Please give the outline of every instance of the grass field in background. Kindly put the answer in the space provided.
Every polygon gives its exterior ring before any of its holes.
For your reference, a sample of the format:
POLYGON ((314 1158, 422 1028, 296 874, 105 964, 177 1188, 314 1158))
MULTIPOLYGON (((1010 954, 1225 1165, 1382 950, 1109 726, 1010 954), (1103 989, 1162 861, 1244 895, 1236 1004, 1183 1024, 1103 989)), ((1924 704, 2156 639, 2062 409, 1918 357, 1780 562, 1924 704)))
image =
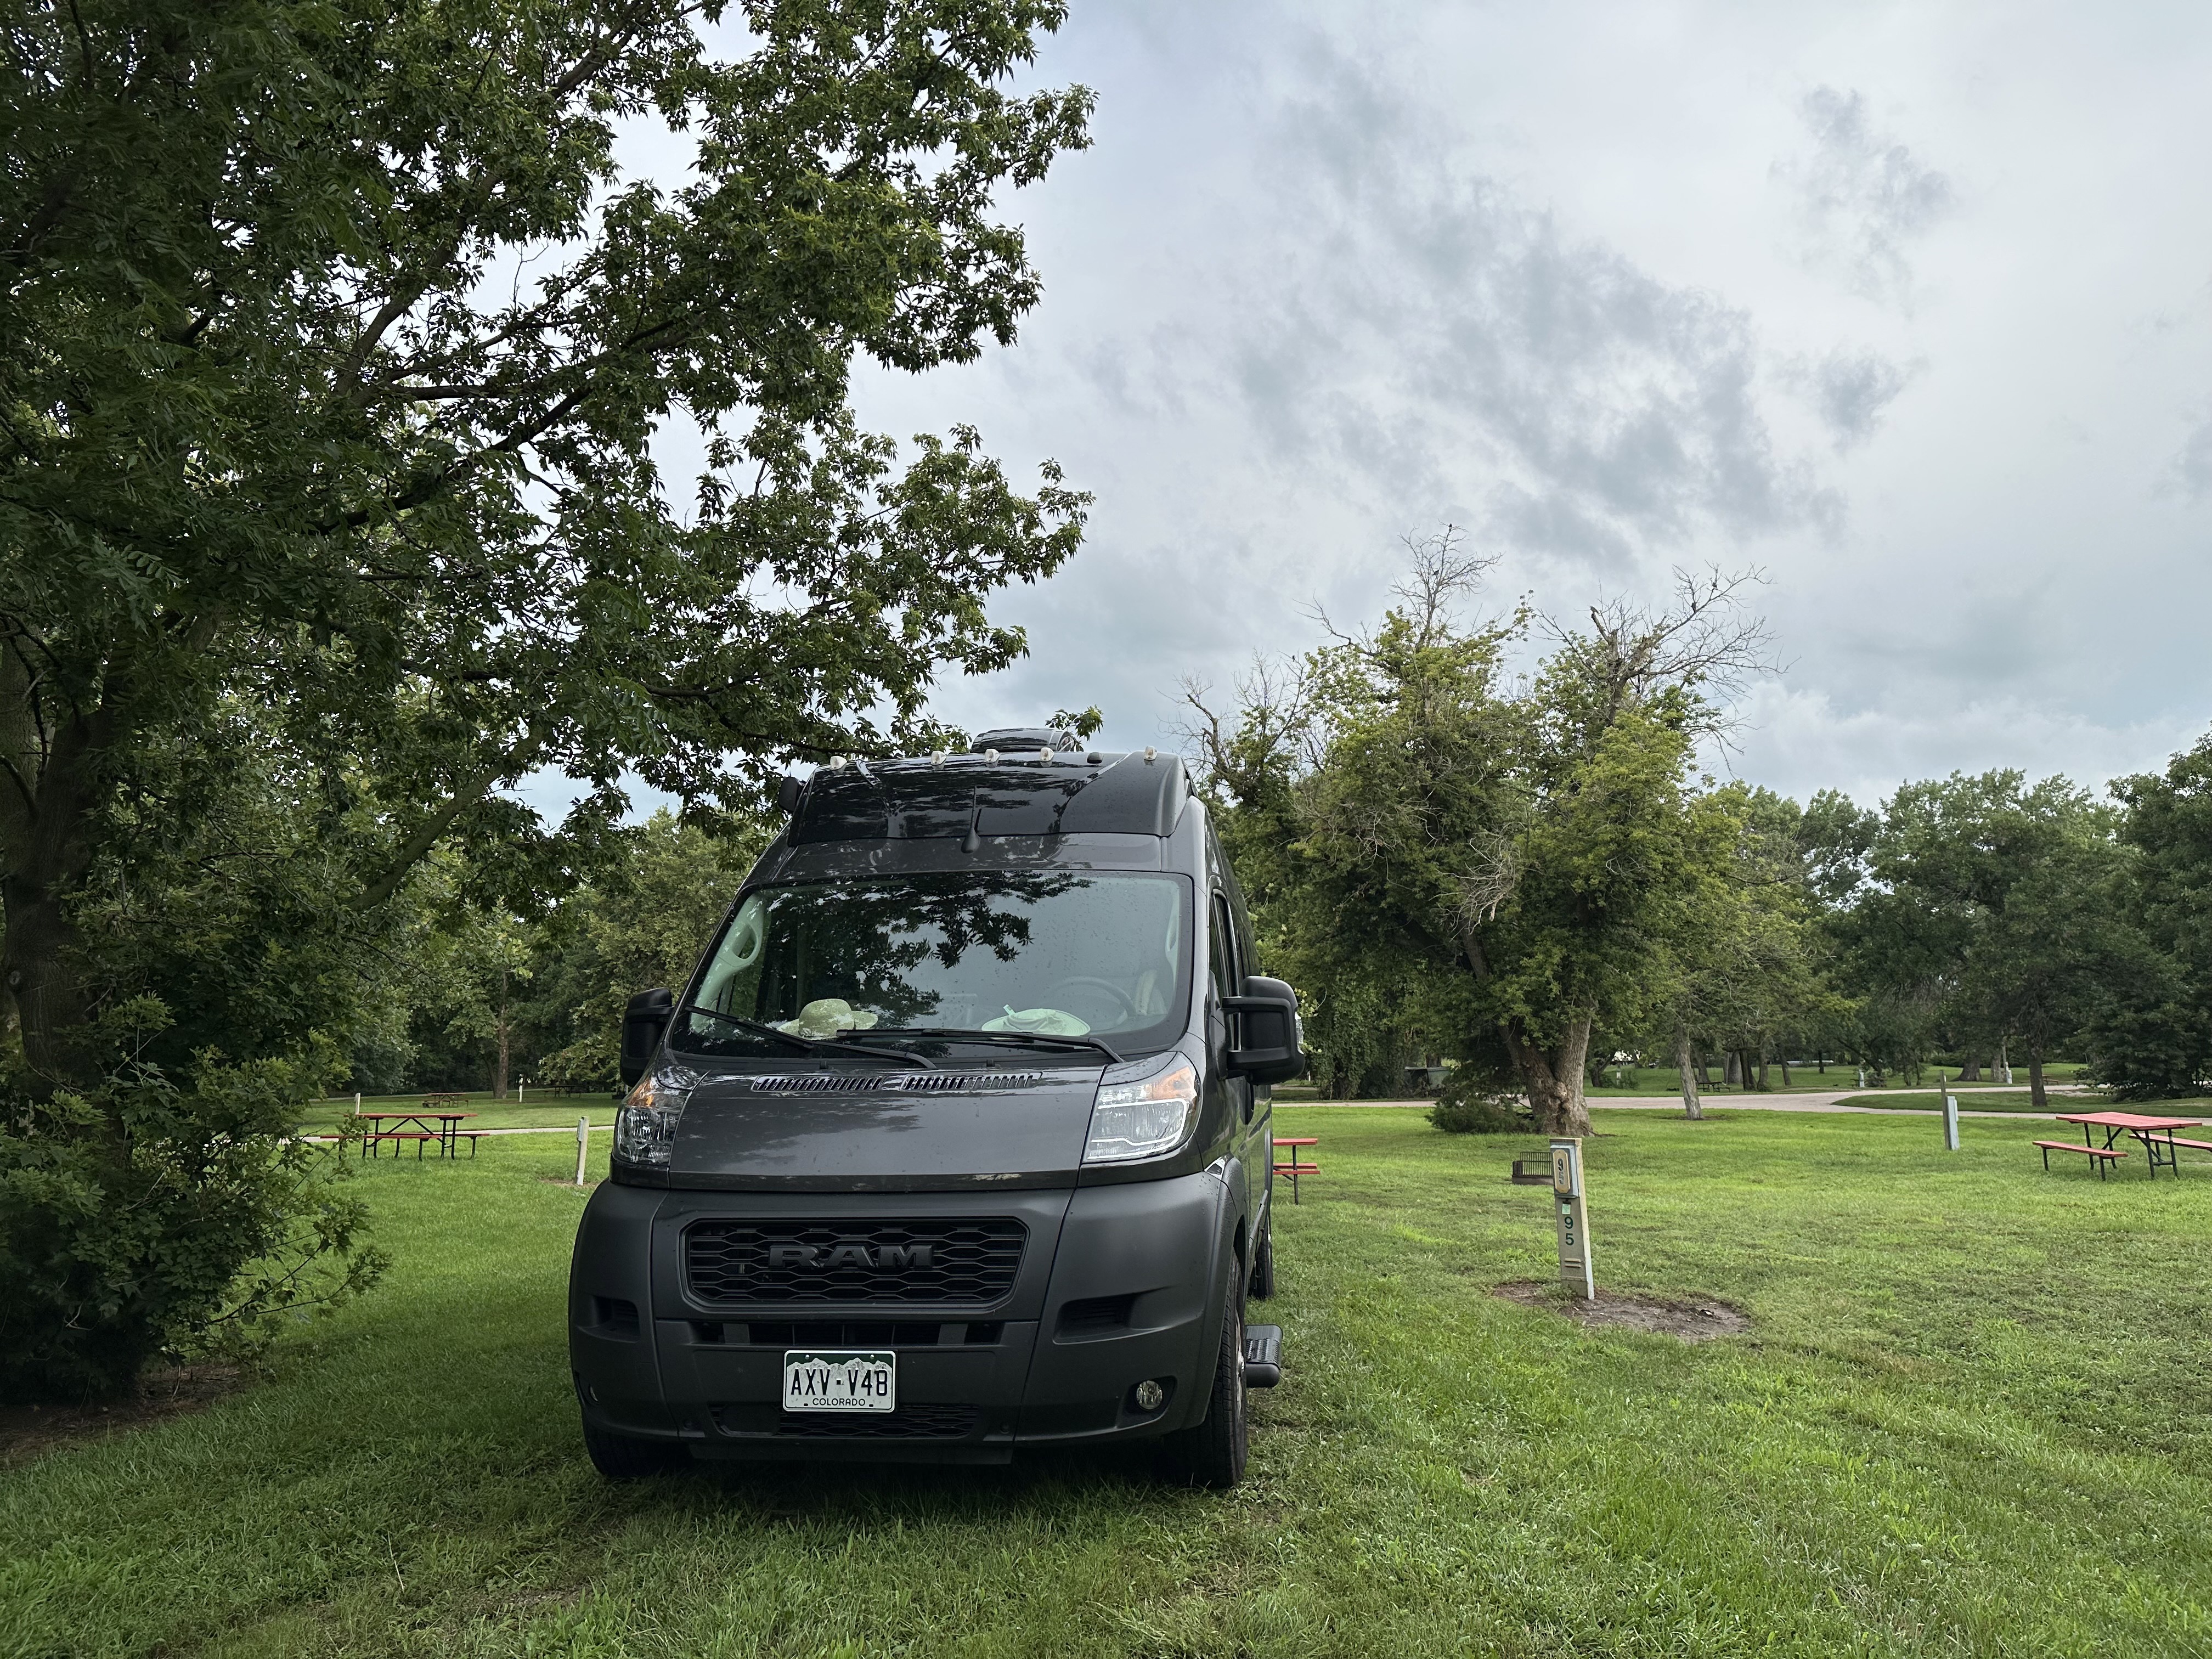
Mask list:
POLYGON ((1969 1121, 1957 1156, 1917 1119, 1722 1110, 1703 1125, 1656 1113, 1602 1112, 1587 1157, 1597 1275, 1611 1289, 1731 1302, 1751 1315, 1752 1334, 1705 1344, 1582 1327, 1490 1292, 1553 1271, 1547 1194, 1504 1180, 1536 1139, 1442 1136, 1415 1111, 1283 1109, 1279 1132, 1318 1134, 1322 1174, 1277 1220, 1286 1378, 1255 1399, 1249 1484, 1225 1496, 1162 1489, 1127 1456, 1056 1456, 995 1469, 740 1468, 610 1488, 583 1462, 564 1358, 562 1294, 580 1193, 556 1183, 572 1152, 551 1136, 489 1140, 474 1163, 372 1164, 360 1178, 395 1271, 369 1298, 289 1338, 270 1380, 207 1411, 0 1472, 0 1655, 2202 1655, 2212 1650, 2211 1164, 2159 1182, 2041 1170, 2029 1124, 1969 1121))
MULTIPOLYGON (((1814 1066, 1792 1066, 1786 1090, 1779 1064, 1769 1065, 1769 1094, 1857 1091, 1857 1068, 1843 1061, 1830 1061, 1824 1073, 1814 1066)), ((1610 1095, 1680 1095, 1681 1074, 1677 1067, 1606 1067, 1607 1082, 1587 1091, 1593 1099, 1610 1095)), ((1956 1068, 1929 1066, 1917 1085, 1908 1085, 1899 1077, 1893 1077, 1876 1092, 1925 1089, 1936 1081, 1939 1071, 1946 1079, 1954 1076, 1956 1068)), ((2046 1084, 2072 1083, 2081 1068, 2080 1064, 2063 1061, 2045 1067, 2046 1084)), ((1757 1096, 1759 1091, 1701 1085, 1701 1094, 1717 1097, 1757 1096)), ((2005 1088, 2000 1082, 1954 1085, 1961 1092, 2005 1088)), ((2026 1089, 2026 1066, 2015 1066, 2014 1087, 2026 1089)), ((1717 1065, 1712 1068, 1715 1076, 1721 1074, 1717 1065)))
MULTIPOLYGON (((489 1091, 474 1091, 446 1109, 465 1111, 475 1115, 462 1127, 472 1129, 523 1127, 573 1127, 580 1117, 588 1117, 595 1126, 611 1125, 618 1102, 611 1091, 565 1095, 530 1090, 523 1101, 495 1099, 489 1091)), ((301 1117, 301 1127, 309 1133, 326 1133, 335 1128, 355 1109, 352 1096, 314 1102, 301 1117)), ((412 1112, 422 1109, 425 1094, 416 1093, 361 1098, 362 1112, 412 1112)))
MULTIPOLYGON (((1775 1095, 1859 1091, 1856 1068, 1840 1061, 1831 1061, 1824 1073, 1814 1066, 1792 1066, 1786 1088, 1779 1065, 1770 1066, 1768 1091, 1701 1085, 1701 1094, 1707 1097, 1755 1099, 1763 1093, 1775 1095)), ((1676 1067, 1608 1066, 1605 1071, 1606 1083, 1586 1089, 1589 1098, 1680 1095, 1680 1073, 1676 1067)), ((1936 1081, 1939 1070, 1948 1079, 1956 1069, 1929 1066, 1917 1085, 1909 1085, 1897 1077, 1869 1093, 1924 1090, 1936 1081)), ((2055 1062, 2045 1067, 2047 1085, 2072 1084, 2081 1068, 2078 1062, 2055 1062)), ((1310 1083, 1276 1085, 1277 1099, 1318 1103, 1317 1092, 1310 1083)), ((2001 1083, 1985 1082, 1953 1085, 1961 1092, 2005 1088, 2001 1083)), ((2026 1089, 2026 1068, 2015 1066, 2014 1089, 2026 1089)))
MULTIPOLYGON (((2212 1112, 2212 1102, 2202 1099, 2136 1103, 2112 1102, 2103 1095, 2053 1094, 2049 1097, 2048 1112, 2085 1112, 2118 1109, 2163 1116, 2197 1117, 2212 1112)), ((1840 1105, 1932 1112, 1942 1110, 1943 1092, 1935 1090, 1884 1091, 1850 1095, 1835 1103, 1840 1105)), ((2037 1112, 2031 1093, 2025 1088, 1989 1091, 1953 1086, 1952 1091, 1960 1101, 1962 1112, 2037 1112)))

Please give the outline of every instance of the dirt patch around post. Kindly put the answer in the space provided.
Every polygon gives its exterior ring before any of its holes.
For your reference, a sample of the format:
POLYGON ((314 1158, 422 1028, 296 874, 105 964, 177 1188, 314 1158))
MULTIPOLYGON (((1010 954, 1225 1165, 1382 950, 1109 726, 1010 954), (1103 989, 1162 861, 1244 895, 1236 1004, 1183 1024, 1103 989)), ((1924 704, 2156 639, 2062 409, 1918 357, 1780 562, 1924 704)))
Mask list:
POLYGON ((1600 1290, 1593 1304, 1571 1296, 1557 1282, 1514 1282, 1496 1285, 1494 1294, 1519 1304, 1557 1313, 1588 1326, 1621 1328, 1670 1335, 1689 1343, 1745 1334, 1752 1328, 1750 1319, 1740 1310, 1713 1299, 1686 1300, 1631 1295, 1600 1290))
POLYGON ((210 1364, 181 1367, 153 1373, 131 1397, 99 1405, 0 1406, 0 1468, 15 1468, 45 1453, 125 1432, 201 1409, 246 1384, 237 1367, 210 1364))

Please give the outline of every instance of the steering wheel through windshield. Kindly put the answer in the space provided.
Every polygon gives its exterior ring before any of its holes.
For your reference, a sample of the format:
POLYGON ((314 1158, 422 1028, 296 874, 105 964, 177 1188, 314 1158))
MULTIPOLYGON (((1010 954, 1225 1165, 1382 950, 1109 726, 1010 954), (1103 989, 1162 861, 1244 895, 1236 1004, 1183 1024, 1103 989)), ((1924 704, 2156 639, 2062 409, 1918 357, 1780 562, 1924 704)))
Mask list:
POLYGON ((1095 1029, 1111 1029, 1133 1022, 1139 1012, 1133 998, 1120 986, 1107 979, 1084 975, 1064 978, 1047 988, 1043 1000, 1051 1006, 1067 1007, 1071 1000, 1076 1004, 1067 1010, 1083 1018, 1095 1029), (1065 999, 1061 993, 1071 990, 1105 994, 1117 1007, 1107 1019, 1094 1018, 1082 1007, 1080 999, 1065 999))

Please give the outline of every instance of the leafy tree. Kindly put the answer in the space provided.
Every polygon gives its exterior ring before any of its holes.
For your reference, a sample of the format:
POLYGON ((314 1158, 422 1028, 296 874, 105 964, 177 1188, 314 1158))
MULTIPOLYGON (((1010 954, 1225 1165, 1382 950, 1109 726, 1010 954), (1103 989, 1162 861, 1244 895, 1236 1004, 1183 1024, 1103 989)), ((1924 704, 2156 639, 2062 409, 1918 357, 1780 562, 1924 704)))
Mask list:
POLYGON ((1589 631, 1551 630, 1551 653, 1531 684, 1516 687, 1505 672, 1505 653, 1534 620, 1527 614, 1469 626, 1455 612, 1483 571, 1449 532, 1416 545, 1413 575, 1377 629, 1314 652, 1271 708, 1250 703, 1235 722, 1200 715, 1212 775, 1248 779, 1249 810, 1279 826, 1261 831, 1278 845, 1258 884, 1315 956, 1333 955, 1340 973, 1358 961, 1370 986, 1410 975, 1422 1024, 1450 1031, 1470 1073, 1511 1076, 1548 1133, 1586 1133, 1583 1078, 1592 1028, 1636 1029, 1666 983, 1666 943, 1691 920, 1683 896, 1725 871, 1734 838, 1729 814, 1693 787, 1691 754, 1713 719, 1700 688, 1754 664, 1759 631, 1730 617, 1731 583, 1688 584, 1678 607, 1654 617, 1618 605, 1593 611, 1589 631))
POLYGON ((1728 814, 1735 825, 1734 857, 1726 872, 1716 870, 1679 896, 1686 908, 1686 923, 1668 934, 1667 957, 1672 971, 1656 1008, 1662 1021, 1651 1046, 1671 1050, 1681 1077, 1686 1114, 1702 1116, 1696 1070, 1698 1053, 1715 1049, 1736 1052, 1746 1063, 1847 1006, 1827 986, 1817 926, 1819 916, 1800 836, 1802 816, 1794 804, 1765 789, 1731 785, 1711 796, 1712 807, 1728 814))
POLYGON ((305 764, 337 768, 368 810, 339 823, 356 908, 382 903, 428 848, 450 836, 556 860, 500 786, 549 763, 598 784, 582 818, 608 821, 623 767, 684 798, 744 801, 779 755, 866 747, 914 727, 937 672, 1003 666, 1022 641, 986 619, 982 594, 1052 571, 1076 546, 1081 504, 1050 469, 1034 499, 1014 492, 970 431, 922 440, 910 465, 854 421, 847 386, 856 355, 906 371, 974 357, 986 337, 1006 341, 1039 291, 1018 232, 989 216, 994 189, 1033 179, 1084 133, 1085 92, 1012 94, 1000 84, 1061 14, 1053 0, 763 0, 744 8, 738 55, 718 58, 694 27, 722 9, 672 0, 552 0, 532 4, 94 2, 33 9, 10 26, 0 196, 0 407, 8 420, 0 508, 0 883, 6 969, 31 1069, 47 1090, 74 1074, 68 1036, 87 1015, 70 967, 68 901, 98 854, 100 805, 161 731, 198 733, 218 694, 259 701, 305 764), (619 125, 655 125, 689 149, 685 181, 665 186, 623 173, 615 141, 619 125), (665 489, 653 441, 672 422, 699 432, 707 463, 687 501, 665 489))
POLYGON ((2134 954, 2134 943, 2113 907, 2112 888, 2124 861, 2115 838, 2116 814, 2061 777, 2029 786, 2017 770, 1907 784, 1886 802, 1863 854, 1863 884, 1840 927, 1851 969, 1888 1012, 1902 1060, 1917 1064, 1936 1030, 1947 1025, 1986 1052, 2015 1042, 2028 1058, 2032 1099, 2046 1103, 2044 1061, 2086 1023, 2101 986, 2134 954))
POLYGON ((2135 927, 2140 944, 2099 995, 2087 1034, 2094 1074, 2124 1100, 2180 1097, 2212 1093, 2212 737, 2172 760, 2164 774, 2129 776, 2112 786, 2125 811, 2120 839, 2131 854, 2113 896, 2118 909, 2135 927))
POLYGON ((362 919, 334 898, 326 819, 313 782, 276 763, 252 713, 231 706, 197 744, 167 743, 145 757, 139 790, 118 790, 106 800, 103 846, 75 901, 73 923, 89 945, 75 965, 94 1012, 84 1031, 92 1079, 33 1098, 21 1081, 19 1054, 0 1059, 0 1399, 115 1393, 156 1352, 252 1346, 280 1312, 351 1295, 374 1279, 382 1259, 363 1239, 362 1207, 343 1190, 343 1163, 335 1150, 292 1138, 307 1100, 330 1087, 343 1066, 334 1031, 374 996, 397 932, 392 913, 362 919))
POLYGON ((617 1083, 621 1020, 629 995, 653 986, 679 988, 686 981, 773 830, 762 817, 723 817, 709 828, 661 811, 627 840, 623 857, 562 905, 545 929, 536 973, 538 991, 533 1012, 551 1048, 533 1067, 536 1079, 560 1086, 613 1089, 617 1083))
MULTIPOLYGON (((927 738, 924 701, 939 672, 1000 667, 1023 648, 983 608, 994 588, 1047 575, 1077 547, 1084 503, 1048 462, 1033 495, 1015 489, 970 429, 921 437, 908 457, 857 422, 848 392, 855 360, 916 372, 1010 340, 1040 285, 993 198, 1084 142, 1086 92, 1010 90, 1058 0, 757 0, 725 19, 717 0, 79 1, 11 14, 0 112, 0 969, 21 1121, 122 1181, 174 1114, 142 1115, 103 1028, 103 999, 161 955, 118 969, 86 921, 102 882, 144 896, 148 846, 190 834, 190 757, 245 720, 294 793, 313 799, 319 889, 295 895, 329 940, 381 937, 410 876, 437 846, 465 847, 471 902, 513 909, 577 878, 620 813, 625 769, 688 801, 745 806, 781 759, 927 738), (594 786, 562 831, 550 833, 502 787, 549 765, 594 786), (689 167, 665 185, 623 173, 617 135, 653 131, 689 167), (687 490, 666 487, 660 437, 694 436, 705 460, 687 490)), ((351 1046, 356 985, 339 973, 270 1000, 276 978, 171 954, 151 990, 173 1017, 155 1042, 171 1078, 194 1030, 220 1025, 225 1054, 307 1076, 309 1034, 351 1046)))

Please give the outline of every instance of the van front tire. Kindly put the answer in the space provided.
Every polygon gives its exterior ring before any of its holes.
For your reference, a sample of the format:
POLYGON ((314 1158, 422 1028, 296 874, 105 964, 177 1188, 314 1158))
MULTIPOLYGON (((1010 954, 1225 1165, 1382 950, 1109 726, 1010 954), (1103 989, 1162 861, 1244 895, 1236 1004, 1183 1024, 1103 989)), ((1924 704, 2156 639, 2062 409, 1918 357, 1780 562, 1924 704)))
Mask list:
POLYGON ((1205 1420, 1167 1437, 1163 1446, 1163 1472, 1176 1484, 1224 1490, 1237 1486, 1246 1465, 1248 1444, 1247 1398, 1243 1358, 1245 1272, 1242 1263, 1232 1261, 1225 1289, 1221 1340, 1205 1420))

